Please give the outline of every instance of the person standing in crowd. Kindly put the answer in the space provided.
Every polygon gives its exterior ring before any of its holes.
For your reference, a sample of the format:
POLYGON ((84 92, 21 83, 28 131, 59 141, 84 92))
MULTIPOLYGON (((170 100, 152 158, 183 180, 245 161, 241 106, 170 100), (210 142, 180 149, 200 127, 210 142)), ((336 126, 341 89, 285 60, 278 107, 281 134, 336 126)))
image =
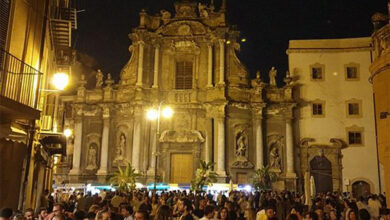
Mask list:
POLYGON ((215 209, 214 206, 208 205, 204 207, 204 215, 201 219, 200 217, 200 220, 208 220, 213 219, 215 213, 214 212, 215 209))
POLYGON ((200 198, 198 204, 198 205, 193 212, 195 216, 196 215, 198 218, 202 218, 205 215, 204 210, 205 207, 207 203, 207 200, 204 198, 200 198))
POLYGON ((133 220, 132 213, 133 215, 133 208, 128 204, 124 205, 120 207, 120 212, 123 217, 124 220, 133 220))
POLYGON ((24 219, 27 220, 34 220, 34 210, 30 208, 27 208, 24 213, 24 219))
POLYGON ((135 216, 135 220, 149 220, 149 215, 146 211, 142 210, 138 210, 137 212, 136 210, 135 216))
POLYGON ((378 199, 377 195, 372 195, 370 199, 369 197, 368 203, 368 207, 369 207, 368 211, 370 212, 371 218, 373 220, 378 220, 380 215, 380 209, 383 207, 378 199))
POLYGON ((43 208, 40 208, 38 214, 38 220, 44 220, 48 214, 47 210, 44 206, 43 208))
POLYGON ((8 208, 2 208, 0 211, 0 220, 11 220, 11 217, 13 213, 12 209, 8 208))
POLYGON ((192 216, 192 204, 190 200, 183 198, 178 201, 178 209, 181 214, 179 220, 193 220, 194 218, 192 216))
POLYGON ((156 214, 154 218, 154 220, 171 220, 172 216, 172 212, 170 208, 168 208, 170 207, 166 205, 162 205, 157 209, 156 214))

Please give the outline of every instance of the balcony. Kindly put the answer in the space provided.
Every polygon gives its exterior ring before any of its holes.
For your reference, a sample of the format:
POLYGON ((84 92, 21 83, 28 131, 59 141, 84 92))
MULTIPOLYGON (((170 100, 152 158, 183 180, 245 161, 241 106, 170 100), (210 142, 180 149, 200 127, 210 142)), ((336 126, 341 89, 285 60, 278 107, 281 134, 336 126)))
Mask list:
MULTIPOLYGON (((40 81, 42 73, 38 70, 27 64, 11 54, 4 50, 0 48, 0 95, 2 98, 1 104, 4 108, 4 105, 10 105, 10 108, 22 105, 28 106, 29 108, 36 109, 38 100, 40 81)), ((38 119, 39 117, 39 111, 38 113, 38 119)))

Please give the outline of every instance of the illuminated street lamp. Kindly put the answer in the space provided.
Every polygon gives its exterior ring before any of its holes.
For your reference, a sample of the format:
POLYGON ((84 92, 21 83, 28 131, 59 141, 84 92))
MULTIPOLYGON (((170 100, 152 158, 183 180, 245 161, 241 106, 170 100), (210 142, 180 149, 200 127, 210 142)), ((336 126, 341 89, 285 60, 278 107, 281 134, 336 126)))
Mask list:
POLYGON ((56 94, 54 111, 53 118, 54 118, 53 123, 53 131, 56 132, 57 132, 58 123, 57 120, 58 109, 59 101, 59 91, 61 91, 65 89, 69 82, 69 75, 63 72, 58 72, 54 74, 52 79, 52 83, 57 90, 56 94))
POLYGON ((65 137, 68 138, 73 134, 72 130, 68 128, 63 131, 65 132, 63 132, 65 137))
POLYGON ((156 148, 154 154, 155 159, 154 176, 154 191, 156 191, 157 177, 157 163, 158 155, 157 155, 159 143, 160 127, 160 120, 161 116, 164 118, 170 118, 172 117, 174 113, 173 109, 168 106, 164 107, 161 111, 161 107, 163 103, 163 101, 161 101, 157 109, 157 110, 152 108, 147 111, 146 115, 148 119, 153 121, 156 120, 157 120, 156 139, 156 148))
POLYGON ((68 74, 61 72, 59 72, 54 74, 52 79, 52 83, 57 90, 64 90, 66 86, 67 86, 69 82, 69 78, 68 74))

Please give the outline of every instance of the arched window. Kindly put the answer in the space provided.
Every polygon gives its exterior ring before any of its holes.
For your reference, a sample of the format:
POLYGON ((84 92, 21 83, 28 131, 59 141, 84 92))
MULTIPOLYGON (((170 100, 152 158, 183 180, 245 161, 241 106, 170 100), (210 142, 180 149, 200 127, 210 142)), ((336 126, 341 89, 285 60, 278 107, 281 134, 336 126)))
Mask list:
POLYGON ((192 89, 192 85, 193 69, 193 63, 189 61, 178 61, 176 64, 176 71, 175 88, 178 89, 192 89))

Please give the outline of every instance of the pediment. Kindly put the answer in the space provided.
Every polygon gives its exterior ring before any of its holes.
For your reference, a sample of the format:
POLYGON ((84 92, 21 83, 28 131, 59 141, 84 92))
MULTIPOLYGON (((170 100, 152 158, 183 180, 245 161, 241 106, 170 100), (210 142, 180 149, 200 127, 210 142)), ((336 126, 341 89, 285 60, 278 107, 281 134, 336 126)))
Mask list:
POLYGON ((207 29, 203 23, 196 21, 176 21, 163 26, 157 30, 157 33, 166 36, 186 36, 203 35, 207 33, 207 29))
POLYGON ((203 143, 205 140, 201 133, 199 131, 195 130, 184 130, 180 131, 170 130, 165 130, 167 131, 163 131, 159 139, 160 142, 167 143, 203 143))

